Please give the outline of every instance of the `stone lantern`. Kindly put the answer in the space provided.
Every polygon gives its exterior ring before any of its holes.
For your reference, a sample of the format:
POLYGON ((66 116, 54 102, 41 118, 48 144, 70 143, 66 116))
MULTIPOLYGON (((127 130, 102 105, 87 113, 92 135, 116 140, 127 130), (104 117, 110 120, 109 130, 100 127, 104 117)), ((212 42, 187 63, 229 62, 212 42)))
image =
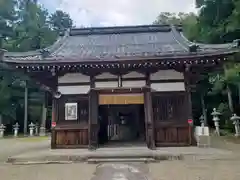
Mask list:
POLYGON ((204 121, 204 116, 202 114, 199 119, 201 124, 201 127, 204 127, 205 126, 204 121))
POLYGON ((32 122, 29 124, 29 128, 30 136, 33 136, 34 131, 35 127, 35 126, 32 122))
POLYGON ((39 134, 39 124, 37 122, 35 125, 35 135, 38 136, 39 134))
POLYGON ((215 127, 215 131, 218 136, 220 136, 220 127, 218 126, 220 126, 219 122, 220 120, 219 115, 220 117, 221 113, 217 112, 216 108, 214 108, 212 113, 211 114, 213 117, 213 119, 215 127))
POLYGON ((13 125, 14 135, 14 137, 17 137, 18 135, 18 133, 20 125, 19 125, 17 121, 16 124, 13 125))
POLYGON ((231 122, 232 120, 235 127, 235 136, 238 137, 239 137, 240 133, 240 129, 239 124, 240 117, 235 114, 232 114, 234 115, 230 118, 231 122))
POLYGON ((3 138, 5 129, 6 128, 2 123, 0 126, 0 138, 3 138))

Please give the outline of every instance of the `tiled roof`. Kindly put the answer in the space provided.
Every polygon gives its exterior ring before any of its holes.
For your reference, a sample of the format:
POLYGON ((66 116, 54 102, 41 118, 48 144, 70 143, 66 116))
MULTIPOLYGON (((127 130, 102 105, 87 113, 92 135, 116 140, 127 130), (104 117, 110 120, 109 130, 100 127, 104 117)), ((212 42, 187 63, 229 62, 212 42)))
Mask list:
MULTIPOLYGON (((127 57, 142 57, 157 56, 161 57, 170 56, 174 56, 193 55, 193 53, 189 52, 189 48, 193 43, 188 41, 182 34, 180 26, 160 25, 148 25, 144 26, 136 26, 114 27, 88 28, 72 29, 63 36, 58 39, 51 47, 45 49, 46 55, 43 56, 43 53, 39 50, 33 52, 17 53, 7 52, 4 56, 4 61, 41 62, 54 61, 56 62, 72 60, 81 62, 90 59, 98 60, 113 59, 119 59, 127 57)), ((233 50, 234 42, 229 44, 216 45, 198 44, 198 51, 194 54, 221 54, 233 50)))

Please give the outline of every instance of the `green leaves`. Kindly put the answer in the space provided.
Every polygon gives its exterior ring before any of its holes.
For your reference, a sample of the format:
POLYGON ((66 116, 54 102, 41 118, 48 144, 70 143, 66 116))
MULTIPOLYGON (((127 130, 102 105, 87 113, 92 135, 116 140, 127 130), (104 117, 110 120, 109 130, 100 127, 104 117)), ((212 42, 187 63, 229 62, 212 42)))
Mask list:
POLYGON ((58 32, 65 30, 72 27, 73 23, 72 19, 70 18, 69 14, 66 13, 62 11, 58 10, 50 16, 50 21, 54 29, 58 32))
MULTIPOLYGON (((61 11, 57 11, 51 15, 50 15, 48 11, 38 4, 36 0, 0 0, 0 47, 14 52, 19 51, 19 52, 35 50, 47 47, 54 43, 60 30, 72 27, 72 21, 69 15, 61 11)), ((31 83, 28 78, 19 73, 0 68, 0 115, 2 115, 4 119, 12 120, 16 119, 16 109, 24 106, 24 90, 21 86, 21 81, 27 79, 28 79, 30 108, 30 115, 35 121, 40 116, 41 102, 43 98, 42 93, 36 86, 32 87, 34 83, 31 83)))

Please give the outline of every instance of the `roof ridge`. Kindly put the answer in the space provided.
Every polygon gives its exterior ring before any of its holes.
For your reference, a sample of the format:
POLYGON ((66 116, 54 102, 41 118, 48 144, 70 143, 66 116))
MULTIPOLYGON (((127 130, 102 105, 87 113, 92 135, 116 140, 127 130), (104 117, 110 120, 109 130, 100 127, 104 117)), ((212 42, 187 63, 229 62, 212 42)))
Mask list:
POLYGON ((144 25, 126 26, 121 26, 103 27, 97 27, 79 28, 73 28, 70 30, 70 34, 71 36, 95 34, 116 34, 127 33, 131 33, 150 32, 167 32, 171 31, 171 28, 169 24, 163 24, 159 25, 144 25))
POLYGON ((189 47, 185 45, 181 42, 182 41, 178 39, 177 35, 179 32, 173 24, 171 27, 171 32, 173 35, 174 40, 180 45, 183 49, 188 51, 189 49, 188 50, 189 47))

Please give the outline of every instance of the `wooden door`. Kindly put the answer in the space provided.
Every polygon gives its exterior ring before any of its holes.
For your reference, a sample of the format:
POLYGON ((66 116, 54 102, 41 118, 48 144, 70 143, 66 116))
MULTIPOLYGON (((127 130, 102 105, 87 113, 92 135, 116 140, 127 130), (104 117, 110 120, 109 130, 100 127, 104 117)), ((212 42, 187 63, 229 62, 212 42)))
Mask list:
POLYGON ((154 94, 152 98, 153 108, 153 117, 155 125, 155 131, 156 145, 159 146, 184 146, 189 145, 189 133, 187 121, 187 114, 188 112, 186 108, 186 93, 174 92, 176 93, 173 92, 169 93, 164 93, 154 94))

